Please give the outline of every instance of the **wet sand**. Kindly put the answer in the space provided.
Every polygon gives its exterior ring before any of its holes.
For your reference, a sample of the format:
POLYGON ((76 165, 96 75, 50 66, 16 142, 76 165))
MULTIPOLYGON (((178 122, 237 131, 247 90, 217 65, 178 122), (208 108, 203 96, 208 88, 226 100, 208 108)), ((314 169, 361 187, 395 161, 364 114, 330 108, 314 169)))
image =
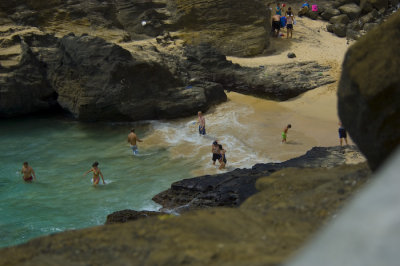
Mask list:
MULTIPOLYGON (((193 169, 187 169, 194 175, 214 174, 222 172, 212 165, 211 156, 211 143, 215 139, 222 143, 227 152, 228 165, 226 171, 252 166, 257 163, 266 163, 276 161, 282 161, 302 155, 311 148, 317 146, 334 146, 339 145, 338 131, 337 98, 337 82, 307 92, 293 99, 283 102, 277 102, 231 92, 227 93, 228 101, 210 110, 205 114, 207 133, 207 137, 200 137, 197 133, 197 126, 193 124, 197 117, 165 122, 156 122, 154 131, 146 137, 145 146, 161 146, 168 149, 172 159, 176 159, 193 156, 199 162, 193 169), (290 123, 293 127, 289 130, 287 144, 281 144, 281 134, 284 127, 290 123)), ((253 58, 243 58, 229 57, 228 59, 243 66, 257 67, 263 65, 283 64, 295 61, 307 61, 314 60, 322 64, 331 66, 330 74, 339 81, 341 70, 342 61, 348 46, 346 39, 338 37, 324 30, 326 23, 321 21, 314 21, 307 18, 298 18, 293 35, 293 39, 279 38, 272 38, 267 55, 253 58), (294 52, 297 56, 294 60, 287 57, 287 52, 294 52)), ((361 161, 349 156, 349 163, 361 161)), ((349 144, 354 144, 349 137, 349 144)))

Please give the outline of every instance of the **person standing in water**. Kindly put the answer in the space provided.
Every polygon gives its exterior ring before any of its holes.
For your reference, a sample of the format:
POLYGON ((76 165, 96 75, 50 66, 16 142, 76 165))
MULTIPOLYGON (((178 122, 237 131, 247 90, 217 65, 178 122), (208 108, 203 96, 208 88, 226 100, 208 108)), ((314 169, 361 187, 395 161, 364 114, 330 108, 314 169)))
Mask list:
POLYGON ((28 162, 24 162, 22 167, 21 172, 23 175, 23 177, 22 177, 25 182, 31 182, 36 179, 35 173, 32 167, 30 166, 29 166, 28 162))
POLYGON ((100 175, 101 176, 103 183, 104 184, 105 184, 102 172, 100 170, 98 167, 99 163, 97 161, 92 164, 92 168, 84 174, 85 177, 88 173, 93 172, 93 185, 95 186, 99 183, 100 179, 100 175))
POLYGON ((282 133, 282 143, 286 143, 287 141, 287 137, 288 129, 292 128, 291 127, 291 124, 288 124, 284 129, 282 133))
POLYGON ((199 130, 199 134, 202 135, 206 135, 205 123, 205 119, 201 111, 199 111, 198 114, 198 118, 199 130))
POLYGON ((340 146, 342 146, 343 138, 345 141, 346 145, 348 145, 347 138, 347 133, 345 128, 343 127, 341 122, 339 122, 339 127, 338 132, 339 134, 340 146))
POLYGON ((133 153, 133 155, 137 155, 138 153, 137 142, 142 142, 142 140, 138 138, 136 134, 135 135, 135 130, 136 129, 132 128, 131 131, 128 136, 128 143, 129 143, 133 153))
POLYGON ((218 142, 217 141, 216 139, 212 144, 212 157, 213 165, 215 165, 216 160, 220 161, 219 160, 221 157, 219 146, 218 142))
POLYGON ((226 150, 223 149, 222 145, 219 144, 218 147, 219 145, 220 156, 219 161, 220 165, 219 169, 224 169, 226 165, 227 162, 225 154, 226 154, 226 150))

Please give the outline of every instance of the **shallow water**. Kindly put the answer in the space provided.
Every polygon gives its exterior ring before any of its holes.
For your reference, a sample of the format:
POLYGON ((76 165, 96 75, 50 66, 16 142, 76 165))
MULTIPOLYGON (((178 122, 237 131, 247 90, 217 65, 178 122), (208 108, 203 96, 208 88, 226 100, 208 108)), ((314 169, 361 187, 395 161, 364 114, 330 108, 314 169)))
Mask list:
POLYGON ((136 124, 122 123, 98 123, 86 124, 59 118, 38 118, 3 120, 0 124, 0 247, 18 244, 41 235, 104 224, 107 215, 115 211, 124 209, 147 210, 156 210, 160 207, 150 199, 155 195, 168 188, 175 181, 203 174, 212 174, 232 170, 239 167, 250 167, 256 163, 270 161, 264 154, 260 154, 238 134, 244 126, 239 121, 239 117, 253 111, 247 107, 230 102, 220 106, 207 116, 207 128, 211 133, 206 136, 199 136, 197 132, 196 117, 165 122, 151 121, 136 124), (226 170, 219 170, 211 162, 211 143, 217 138, 227 150, 228 166, 226 170), (94 161, 99 161, 99 167, 104 175, 106 185, 92 186, 91 181, 92 175, 83 176, 94 161), (127 135, 133 125, 136 129, 137 135, 144 140, 139 146, 139 156, 133 156, 127 141, 127 135), (20 172, 23 161, 28 161, 37 174, 37 181, 32 183, 23 182, 20 172))
MULTIPOLYGON (((87 124, 51 118, 35 119, 1 121, 0 129, 0 240, 0 246, 7 246, 23 242, 33 237, 50 233, 102 224, 111 212, 128 208, 138 210, 156 210, 159 206, 150 199, 157 193, 168 188, 172 182, 191 176, 189 172, 178 170, 200 167, 194 158, 174 159, 169 158, 169 150, 163 147, 141 148, 139 156, 133 156, 126 140, 131 125, 123 124, 87 124), (99 166, 104 175, 106 183, 95 188, 91 184, 91 175, 83 176, 95 160, 101 162, 99 166), (35 169, 38 181, 30 184, 23 182, 19 172, 25 160, 35 169)), ((144 137, 150 129, 151 125, 137 125, 137 134, 144 137)))
POLYGON ((160 207, 150 199, 155 195, 170 187, 171 183, 186 178, 208 174, 215 174, 240 168, 250 168, 255 164, 289 159, 303 154, 313 146, 332 146, 337 142, 336 123, 313 115, 299 113, 300 107, 293 110, 286 107, 287 103, 278 103, 232 93, 228 93, 229 101, 210 110, 205 114, 207 135, 199 136, 195 116, 189 118, 170 121, 149 121, 135 124, 127 123, 98 123, 86 124, 64 119, 50 118, 37 118, 6 120, 0 120, 0 247, 22 243, 34 237, 67 230, 88 227, 103 224, 107 215, 115 211, 124 209, 147 210, 156 210, 160 207), (221 170, 211 162, 211 142, 218 140, 227 152, 227 169, 221 170), (99 162, 107 184, 94 188, 91 183, 91 174, 82 177, 95 160, 99 162), (28 161, 37 174, 38 181, 30 184, 24 183, 19 172, 24 161, 28 161), (137 135, 144 140, 139 145, 139 156, 133 156, 127 141, 127 136, 131 127, 135 127, 137 135), (281 145, 281 130, 289 121, 293 126, 288 135, 288 144, 281 145))

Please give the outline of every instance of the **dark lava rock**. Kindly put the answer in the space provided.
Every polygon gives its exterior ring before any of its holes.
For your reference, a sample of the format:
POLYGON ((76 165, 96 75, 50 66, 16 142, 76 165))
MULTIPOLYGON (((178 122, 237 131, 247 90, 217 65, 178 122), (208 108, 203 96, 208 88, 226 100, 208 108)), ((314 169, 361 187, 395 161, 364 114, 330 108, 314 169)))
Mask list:
POLYGON ((333 29, 333 33, 334 33, 339 37, 346 37, 346 29, 347 31, 346 25, 342 24, 333 24, 332 31, 333 29))
POLYGON ((354 145, 346 148, 336 147, 323 148, 321 147, 315 147, 302 156, 280 163, 257 164, 251 169, 237 169, 231 172, 212 176, 209 175, 182 180, 172 184, 170 189, 160 193, 152 199, 163 206, 162 210, 171 209, 177 212, 183 212, 188 210, 208 207, 225 206, 238 206, 249 197, 257 192, 255 185, 256 180, 263 176, 267 176, 275 172, 284 168, 294 167, 301 168, 321 168, 332 167, 344 164, 346 156, 346 153, 357 152, 357 148, 354 145))
POLYGON ((23 115, 56 108, 58 105, 56 100, 57 96, 47 79, 47 67, 45 63, 37 58, 36 50, 42 47, 43 43, 46 43, 47 48, 52 49, 56 43, 56 38, 50 35, 37 36, 33 34, 29 34, 25 36, 13 35, 11 29, 10 38, 4 40, 1 43, 3 50, 0 56, 0 117, 6 117, 18 115, 23 115))
MULTIPOLYGON (((30 32, 24 28, 16 28, 0 36, 0 40, 6 52, 0 59, 0 84, 2 89, 0 93, 0 117, 8 117, 27 114, 38 111, 47 111, 52 108, 60 107, 78 120, 87 121, 107 120, 118 121, 130 121, 150 119, 173 118, 192 115, 199 110, 205 111, 212 105, 225 101, 227 98, 220 84, 202 81, 195 86, 187 87, 187 70, 183 68, 179 71, 174 70, 166 63, 149 60, 133 54, 119 46, 108 42, 100 38, 87 35, 77 36, 70 34, 59 39, 51 35, 47 35, 34 30, 30 32)), ((174 58, 173 67, 182 65, 183 58, 174 58)), ((158 53, 158 57, 164 57, 168 59, 170 55, 158 53)))
POLYGON ((340 24, 345 24, 349 23, 350 19, 349 18, 346 14, 340 14, 342 15, 334 16, 328 21, 333 24, 339 23, 340 24))
POLYGON ((361 13, 361 9, 358 5, 354 3, 350 3, 342 6, 338 8, 341 13, 348 15, 348 16, 350 19, 354 19, 358 17, 361 13))
POLYGON ((400 43, 400 13, 398 12, 390 17, 387 22, 372 30, 349 49, 345 57, 338 92, 339 101, 338 105, 340 118, 345 126, 360 149, 366 156, 372 169, 376 170, 395 149, 400 143, 400 132, 398 128, 400 124, 400 55, 399 51, 400 43))
POLYGON ((189 71, 189 78, 197 80, 205 80, 222 85, 225 90, 237 92, 257 96, 274 100, 286 100, 314 88, 334 82, 334 79, 326 73, 331 68, 328 66, 322 66, 315 62, 301 62, 279 65, 267 66, 262 69, 241 67, 226 60, 225 56, 217 51, 207 44, 203 44, 198 46, 188 46, 185 50, 184 54, 188 59, 182 67, 189 71))
POLYGON ((326 9, 321 15, 325 20, 330 20, 332 17, 340 15, 341 13, 338 9, 330 8, 326 9))
POLYGON ((288 58, 295 58, 296 56, 296 54, 292 52, 289 52, 287 55, 288 58))
POLYGON ((355 31, 351 29, 347 29, 346 34, 347 39, 349 39, 358 40, 361 36, 360 32, 359 31, 355 31))
POLYGON ((114 213, 108 215, 105 224, 125 223, 126 222, 132 221, 149 217, 161 215, 162 213, 158 212, 148 211, 138 211, 130 210, 126 209, 128 210, 124 210, 113 212, 114 213))

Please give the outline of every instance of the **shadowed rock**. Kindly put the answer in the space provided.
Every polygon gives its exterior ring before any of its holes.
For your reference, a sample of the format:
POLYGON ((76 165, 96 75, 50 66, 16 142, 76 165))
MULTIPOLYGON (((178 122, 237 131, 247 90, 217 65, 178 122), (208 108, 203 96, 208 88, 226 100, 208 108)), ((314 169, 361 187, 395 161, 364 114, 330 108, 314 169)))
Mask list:
POLYGON ((257 192, 255 185, 256 180, 262 176, 267 176, 281 169, 291 167, 303 168, 307 167, 318 168, 324 168, 337 166, 345 163, 347 154, 357 153, 356 147, 350 147, 343 149, 340 147, 331 147, 327 148, 319 147, 315 147, 309 151, 303 156, 280 163, 257 164, 251 169, 237 169, 231 172, 226 173, 213 176, 208 175, 179 181, 172 184, 170 189, 160 193, 153 198, 154 201, 162 205, 164 210, 169 210, 173 209, 176 212, 183 212, 192 209, 221 206, 238 206, 242 203, 249 197, 257 192))
POLYGON ((400 64, 400 56, 398 48, 400 44, 400 13, 396 12, 388 21, 372 31, 352 46, 347 53, 343 65, 343 69, 338 91, 339 103, 339 114, 345 126, 360 149, 366 156, 372 169, 377 169, 381 164, 395 149, 400 143, 400 132, 397 127, 400 123, 400 78, 399 74, 400 64))
POLYGON ((133 221, 154 216, 160 215, 163 213, 158 212, 148 211, 144 211, 124 210, 120 210, 122 211, 117 211, 113 213, 108 215, 105 224, 109 224, 122 223, 133 221))

